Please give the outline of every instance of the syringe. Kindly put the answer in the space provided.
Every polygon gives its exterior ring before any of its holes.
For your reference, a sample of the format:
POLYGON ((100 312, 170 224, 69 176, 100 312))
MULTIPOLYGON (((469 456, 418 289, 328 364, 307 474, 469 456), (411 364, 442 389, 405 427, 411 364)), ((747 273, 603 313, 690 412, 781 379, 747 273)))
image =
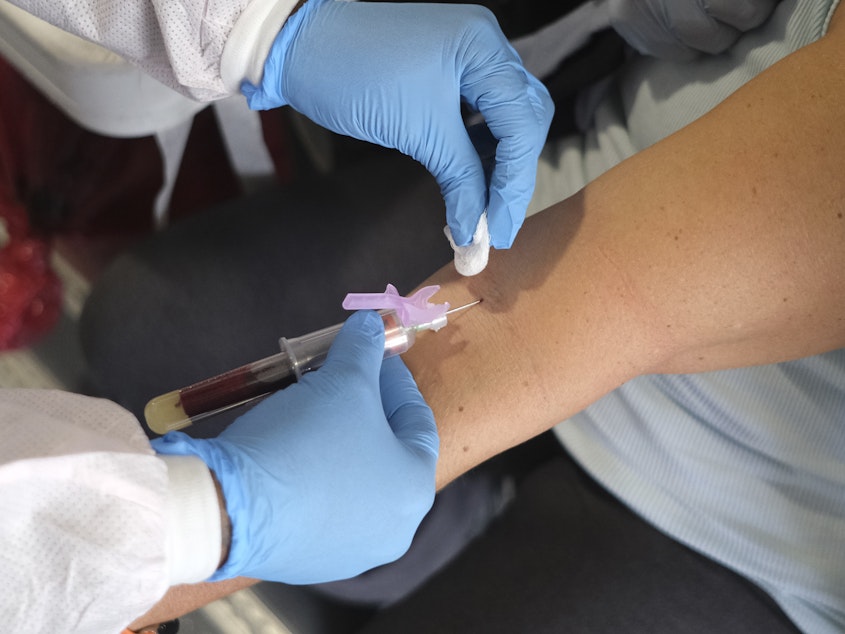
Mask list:
MULTIPOLYGON (((297 338, 280 338, 281 352, 180 389, 153 398, 145 405, 144 416, 151 430, 160 434, 184 428, 200 420, 267 395, 290 385, 300 379, 302 375, 323 365, 330 347, 342 325, 338 324, 297 338)), ((437 320, 408 327, 404 326, 395 310, 380 311, 385 329, 385 358, 404 353, 414 344, 417 332, 424 330, 436 330, 446 324, 446 316, 477 304, 482 300, 478 300, 450 310, 437 320)))

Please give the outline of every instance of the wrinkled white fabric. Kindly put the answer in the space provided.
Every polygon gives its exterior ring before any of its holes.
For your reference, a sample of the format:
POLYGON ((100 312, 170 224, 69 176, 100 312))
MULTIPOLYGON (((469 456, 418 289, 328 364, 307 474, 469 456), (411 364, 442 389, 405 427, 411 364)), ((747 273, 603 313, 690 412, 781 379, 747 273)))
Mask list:
POLYGON ((241 80, 249 79, 254 83, 261 78, 265 58, 276 35, 295 5, 297 0, 10 0, 14 4, 62 29, 99 44, 132 62, 163 83, 200 101, 209 101, 237 93, 241 80))
MULTIPOLYGON (((185 544, 169 514, 168 502, 174 495, 171 480, 179 479, 153 451, 134 416, 113 402, 52 390, 0 389, 0 548, 0 620, 9 631, 30 632, 64 631, 79 634, 106 634, 119 631, 159 600, 171 583, 171 570, 198 569, 193 562, 168 561, 168 545, 175 540, 185 544)), ((188 496, 213 500, 213 512, 204 514, 200 522, 218 524, 213 552, 200 553, 206 571, 215 569, 220 552, 219 513, 213 483, 204 464, 187 465, 189 483, 204 469, 211 490, 189 486, 188 496)))

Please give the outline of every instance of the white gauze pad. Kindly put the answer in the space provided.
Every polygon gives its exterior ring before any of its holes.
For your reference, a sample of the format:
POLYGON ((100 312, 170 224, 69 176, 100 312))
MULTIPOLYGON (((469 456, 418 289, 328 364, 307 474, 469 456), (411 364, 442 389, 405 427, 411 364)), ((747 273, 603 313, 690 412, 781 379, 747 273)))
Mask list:
POLYGON ((480 218, 471 244, 464 246, 457 246, 454 241, 449 226, 444 227, 444 231, 455 253, 454 262, 457 271, 463 276, 472 276, 481 272, 487 265, 489 256, 490 242, 486 210, 480 218))

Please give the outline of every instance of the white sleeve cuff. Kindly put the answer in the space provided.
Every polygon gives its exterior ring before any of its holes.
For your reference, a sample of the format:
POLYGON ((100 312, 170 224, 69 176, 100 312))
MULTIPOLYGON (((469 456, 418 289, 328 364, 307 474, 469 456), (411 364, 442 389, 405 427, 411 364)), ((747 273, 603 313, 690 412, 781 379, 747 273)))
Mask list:
POLYGON ((209 467, 196 456, 160 456, 167 466, 168 476, 167 511, 167 556, 170 586, 207 580, 218 567, 221 554, 222 531, 217 493, 209 467))
POLYGON ((220 73, 225 88, 232 93, 239 93, 241 83, 245 79, 256 85, 261 81, 265 62, 273 43, 281 28, 296 5, 297 0, 253 0, 245 9, 234 25, 228 37, 222 53, 220 73))

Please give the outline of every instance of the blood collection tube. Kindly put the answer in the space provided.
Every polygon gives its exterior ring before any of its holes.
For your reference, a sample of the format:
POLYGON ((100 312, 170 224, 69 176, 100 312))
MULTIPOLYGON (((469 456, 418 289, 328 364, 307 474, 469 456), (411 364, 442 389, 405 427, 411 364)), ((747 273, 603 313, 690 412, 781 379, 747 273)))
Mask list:
MULTIPOLYGON (((338 324, 300 337, 280 340, 281 352, 180 389, 152 398, 145 407, 144 415, 148 425, 155 432, 161 434, 186 427, 204 418, 246 403, 288 386, 297 381, 305 373, 319 368, 325 361, 330 347, 342 325, 338 324)), ((417 330, 436 329, 445 324, 446 316, 442 317, 442 322, 405 327, 394 310, 381 311, 385 329, 385 358, 406 352, 413 344, 417 330)))

